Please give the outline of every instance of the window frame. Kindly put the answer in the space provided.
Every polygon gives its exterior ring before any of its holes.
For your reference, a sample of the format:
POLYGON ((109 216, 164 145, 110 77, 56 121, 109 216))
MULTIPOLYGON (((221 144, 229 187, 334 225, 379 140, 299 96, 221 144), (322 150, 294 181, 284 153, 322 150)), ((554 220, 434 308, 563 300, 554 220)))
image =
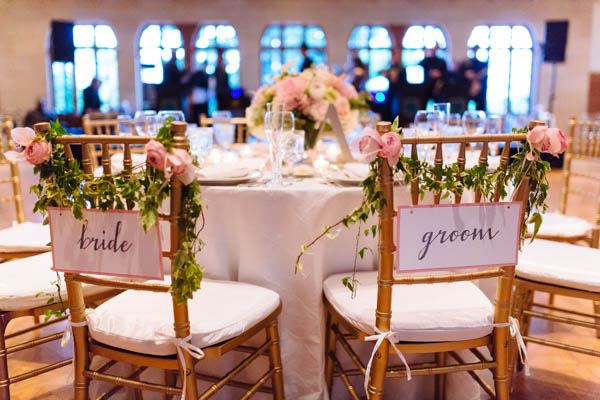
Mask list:
POLYGON ((367 50, 369 55, 367 66, 367 73, 368 75, 364 82, 366 82, 375 77, 380 75, 371 75, 371 70, 372 50, 388 50, 390 55, 390 66, 391 64, 392 54, 394 50, 397 46, 396 40, 390 29, 388 24, 380 24, 374 23, 372 24, 359 24, 354 26, 351 31, 346 44, 347 44, 348 54, 356 54, 357 57, 361 57, 358 55, 361 50, 367 50), (387 32, 391 43, 389 47, 371 47, 370 43, 371 33, 374 27, 380 27, 384 28, 387 32), (367 47, 350 47, 350 41, 356 29, 360 28, 362 27, 368 27, 369 31, 369 37, 367 40, 367 47))
MULTIPOLYGON (((239 82, 237 86, 233 86, 231 80, 232 74, 228 73, 229 84, 232 89, 238 89, 242 87, 241 80, 242 71, 241 62, 241 55, 238 32, 235 26, 230 21, 203 21, 197 25, 192 36, 193 42, 190 47, 190 50, 193 51, 190 58, 191 62, 190 69, 194 71, 198 70, 199 66, 196 55, 199 51, 222 50, 224 54, 229 50, 237 50, 240 58, 240 64, 237 71, 239 82), (201 31, 204 27, 213 25, 215 29, 219 26, 229 26, 233 28, 235 33, 235 38, 238 44, 234 47, 229 47, 219 46, 215 38, 215 45, 204 48, 197 47, 197 42, 201 31)), ((214 75, 211 72, 209 76, 214 75)))

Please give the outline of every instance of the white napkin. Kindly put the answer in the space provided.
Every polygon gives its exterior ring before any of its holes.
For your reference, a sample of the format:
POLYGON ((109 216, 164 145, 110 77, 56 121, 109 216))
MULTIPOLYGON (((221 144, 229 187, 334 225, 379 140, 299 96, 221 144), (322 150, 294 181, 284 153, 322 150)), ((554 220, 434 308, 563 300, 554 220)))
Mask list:
POLYGON ((243 178, 249 175, 249 168, 237 165, 217 164, 213 165, 208 165, 196 171, 197 176, 201 179, 224 179, 239 178, 243 178))
POLYGON ((369 172, 369 165, 364 163, 347 163, 342 167, 345 171, 350 177, 363 180, 368 176, 369 172))
MULTIPOLYGON (((120 152, 111 156, 112 173, 119 172, 123 169, 123 165, 124 153, 120 152)), ((132 153, 131 155, 132 161, 132 165, 135 166, 146 162, 146 154, 132 153)))

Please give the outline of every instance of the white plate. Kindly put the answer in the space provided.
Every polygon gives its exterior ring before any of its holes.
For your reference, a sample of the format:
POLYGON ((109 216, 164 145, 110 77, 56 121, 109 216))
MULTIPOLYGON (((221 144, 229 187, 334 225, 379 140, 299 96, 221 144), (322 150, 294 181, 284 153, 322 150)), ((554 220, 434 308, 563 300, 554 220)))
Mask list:
POLYGON ((246 183, 253 182, 259 179, 262 174, 258 171, 251 171, 249 174, 241 177, 225 178, 221 178, 217 179, 213 178, 208 178, 196 177, 199 184, 203 186, 231 186, 246 183))
POLYGON ((360 185, 366 177, 361 179, 362 178, 355 177, 350 174, 345 174, 343 170, 331 171, 327 176, 327 179, 335 183, 346 186, 360 186, 360 185))

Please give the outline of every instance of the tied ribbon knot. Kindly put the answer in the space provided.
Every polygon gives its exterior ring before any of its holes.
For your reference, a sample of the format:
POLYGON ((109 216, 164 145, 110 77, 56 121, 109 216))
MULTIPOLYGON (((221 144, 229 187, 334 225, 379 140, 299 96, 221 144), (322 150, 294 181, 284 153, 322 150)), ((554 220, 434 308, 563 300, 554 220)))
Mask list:
POLYGON ((509 315, 509 323, 500 323, 494 324, 494 327, 500 328, 503 327, 509 327, 509 330, 511 337, 515 338, 519 352, 520 359, 522 364, 524 365, 525 375, 528 376, 530 375, 530 370, 528 361, 528 357, 526 345, 520 332, 520 326, 519 321, 515 318, 509 315))
MULTIPOLYGON (((155 333, 159 336, 165 338, 172 342, 176 347, 178 357, 181 363, 184 374, 187 374, 187 367, 183 352, 184 350, 190 354, 194 358, 199 360, 205 357, 204 351, 198 347, 190 343, 192 336, 191 334, 184 338, 178 338, 158 332, 155 333)), ((184 375, 182 378, 182 394, 181 399, 186 399, 186 379, 184 375)))
POLYGON ((406 369, 407 373, 407 379, 409 382, 412 378, 410 368, 404 356, 395 344, 399 341, 394 332, 390 331, 383 333, 379 329, 375 327, 376 335, 367 336, 364 341, 376 341, 372 354, 367 365, 365 376, 364 387, 368 399, 369 397, 368 390, 368 384, 373 360, 379 348, 384 340, 388 340, 392 346, 395 351, 397 355, 403 363, 406 369))
POLYGON ((61 348, 65 348, 69 342, 70 342, 73 335, 73 327, 80 327, 87 326, 87 321, 77 322, 73 322, 71 321, 71 317, 69 317, 66 324, 61 341, 61 348))

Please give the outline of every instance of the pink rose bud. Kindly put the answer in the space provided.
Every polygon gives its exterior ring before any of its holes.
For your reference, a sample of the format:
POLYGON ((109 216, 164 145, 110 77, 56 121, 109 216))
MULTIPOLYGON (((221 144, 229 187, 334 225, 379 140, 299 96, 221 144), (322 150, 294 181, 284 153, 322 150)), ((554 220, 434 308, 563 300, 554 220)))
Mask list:
POLYGON ((381 136, 382 148, 381 152, 381 156, 387 159, 390 167, 394 167, 398 162, 402 148, 400 137, 397 133, 391 132, 387 132, 381 136))
POLYGON ((155 140, 150 140, 146 145, 146 150, 147 156, 146 161, 155 168, 164 171, 166 167, 166 159, 167 151, 165 147, 159 142, 155 140))
POLYGON ((50 159, 51 145, 47 141, 43 140, 35 140, 30 142, 26 147, 24 151, 24 155, 26 160, 30 163, 35 165, 40 164, 50 159))
POLYGON ((559 152, 559 153, 563 153, 567 150, 568 146, 568 139, 564 133, 560 130, 559 129, 557 135, 561 145, 559 152))
POLYGON ((174 175, 180 175, 185 174, 192 162, 192 158, 186 150, 180 149, 173 149, 173 151, 167 155, 167 167, 171 167, 171 170, 174 175))
POLYGON ((372 162, 377 156, 379 152, 382 148, 382 143, 381 139, 379 135, 374 129, 370 128, 366 128, 363 130, 363 134, 358 143, 359 152, 361 161, 366 162, 372 162))

